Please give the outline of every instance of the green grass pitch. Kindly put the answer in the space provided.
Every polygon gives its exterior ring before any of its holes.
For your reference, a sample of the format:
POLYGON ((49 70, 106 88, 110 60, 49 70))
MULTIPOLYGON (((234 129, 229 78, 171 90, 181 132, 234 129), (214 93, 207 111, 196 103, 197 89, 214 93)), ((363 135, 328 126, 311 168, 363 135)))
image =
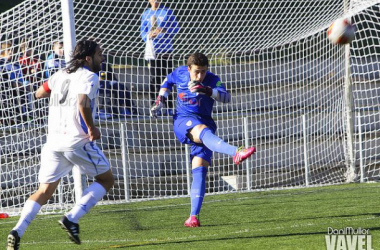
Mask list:
MULTIPOLYGON (((114 249, 257 249, 263 250, 268 249, 294 250, 299 249, 326 249, 325 236, 329 227, 337 229, 348 227, 369 229, 372 239, 372 249, 380 249, 380 223, 379 212, 380 184, 376 183, 369 184, 354 184, 272 191, 237 193, 206 196, 200 218, 202 227, 198 228, 184 228, 183 223, 188 216, 190 207, 189 198, 170 199, 129 203, 120 205, 97 206, 80 221, 80 237, 82 241, 82 245, 76 245, 70 242, 66 234, 58 225, 57 221, 62 215, 49 215, 37 216, 28 229, 21 241, 21 249, 35 250, 114 249)), ((7 234, 17 222, 18 216, 6 219, 0 220, 0 229, 3 246, 5 246, 7 234)))

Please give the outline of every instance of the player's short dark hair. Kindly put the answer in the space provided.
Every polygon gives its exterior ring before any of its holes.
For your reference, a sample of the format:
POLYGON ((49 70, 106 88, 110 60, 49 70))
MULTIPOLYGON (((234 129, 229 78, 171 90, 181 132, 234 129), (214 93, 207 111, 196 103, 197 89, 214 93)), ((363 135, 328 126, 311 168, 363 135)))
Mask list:
POLYGON ((208 60, 207 56, 199 52, 194 52, 196 53, 191 54, 188 59, 187 62, 187 66, 190 67, 193 65, 202 66, 209 66, 208 60))
POLYGON ((67 67, 67 71, 68 73, 72 73, 76 72, 78 68, 83 67, 86 62, 86 56, 91 56, 91 57, 95 55, 98 44, 96 41, 92 40, 82 40, 78 42, 77 43, 73 52, 71 61, 69 62, 69 66, 67 67))

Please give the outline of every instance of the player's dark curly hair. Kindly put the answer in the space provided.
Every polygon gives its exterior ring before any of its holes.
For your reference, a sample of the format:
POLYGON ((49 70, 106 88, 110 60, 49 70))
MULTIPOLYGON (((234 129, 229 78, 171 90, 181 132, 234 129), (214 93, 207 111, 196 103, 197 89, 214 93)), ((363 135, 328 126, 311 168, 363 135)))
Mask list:
POLYGON ((202 66, 209 66, 208 60, 207 56, 199 52, 194 52, 196 53, 191 54, 188 59, 187 62, 187 66, 190 67, 193 65, 202 66))
POLYGON ((82 40, 78 42, 77 43, 73 52, 71 61, 68 64, 68 68, 67 66, 66 70, 68 73, 72 73, 76 72, 79 68, 84 66, 86 62, 86 56, 94 56, 98 43, 92 40, 82 40))

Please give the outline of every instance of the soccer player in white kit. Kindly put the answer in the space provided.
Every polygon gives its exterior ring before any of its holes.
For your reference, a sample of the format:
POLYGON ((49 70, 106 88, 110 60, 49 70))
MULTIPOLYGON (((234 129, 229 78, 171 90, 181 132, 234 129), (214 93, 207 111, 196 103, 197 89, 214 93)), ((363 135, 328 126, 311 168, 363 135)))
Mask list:
POLYGON ((69 173, 73 166, 77 166, 83 174, 93 177, 97 180, 84 190, 83 195, 73 208, 59 220, 59 224, 68 234, 71 240, 76 244, 80 244, 78 222, 106 193, 114 185, 114 180, 109 163, 102 151, 98 148, 94 141, 100 138, 100 130, 94 125, 93 114, 96 109, 96 99, 98 95, 99 83, 99 78, 97 74, 100 70, 101 63, 104 59, 101 48, 94 40, 82 40, 76 43, 71 62, 70 60, 68 67, 57 72, 48 79, 36 92, 36 98, 45 98, 50 97, 47 142, 43 147, 41 155, 41 167, 39 173, 39 179, 40 185, 38 189, 25 203, 19 221, 7 237, 7 250, 19 249, 21 237, 42 206, 50 199, 57 187, 61 178, 69 173))

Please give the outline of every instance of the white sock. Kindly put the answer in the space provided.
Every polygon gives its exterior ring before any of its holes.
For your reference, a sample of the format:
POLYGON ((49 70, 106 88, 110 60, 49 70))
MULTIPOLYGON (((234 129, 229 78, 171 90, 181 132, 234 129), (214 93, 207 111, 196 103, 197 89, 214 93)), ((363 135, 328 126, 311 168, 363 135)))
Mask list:
POLYGON ((34 201, 28 199, 25 203, 18 222, 14 228, 12 229, 17 231, 20 238, 22 237, 26 230, 29 225, 36 216, 40 210, 41 206, 40 204, 34 201))
POLYGON ((72 210, 67 213, 66 216, 71 222, 78 223, 79 219, 89 212, 92 207, 100 200, 101 200, 106 193, 106 191, 104 187, 100 184, 96 182, 94 182, 83 192, 83 196, 81 198, 77 203, 72 210))

